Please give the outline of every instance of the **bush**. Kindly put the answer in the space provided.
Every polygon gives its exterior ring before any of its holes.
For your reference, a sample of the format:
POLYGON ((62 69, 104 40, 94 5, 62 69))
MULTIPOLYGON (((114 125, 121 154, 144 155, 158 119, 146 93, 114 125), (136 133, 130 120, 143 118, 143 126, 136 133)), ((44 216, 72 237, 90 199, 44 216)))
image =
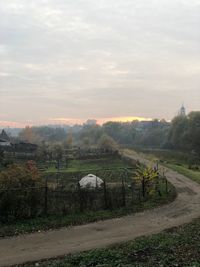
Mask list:
POLYGON ((41 178, 36 166, 35 162, 29 160, 25 165, 25 166, 14 164, 8 166, 6 170, 2 171, 0 174, 0 221, 10 221, 19 218, 23 218, 35 216, 38 212, 38 204, 40 201, 41 195, 41 191, 34 187, 41 186, 41 178))

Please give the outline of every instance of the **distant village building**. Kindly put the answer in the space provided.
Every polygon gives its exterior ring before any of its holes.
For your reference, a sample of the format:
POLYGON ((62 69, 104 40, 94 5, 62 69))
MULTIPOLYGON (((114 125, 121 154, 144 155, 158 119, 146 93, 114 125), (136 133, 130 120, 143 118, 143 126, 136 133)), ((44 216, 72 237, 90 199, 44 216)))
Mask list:
POLYGON ((1 134, 0 135, 0 146, 3 147, 7 146, 11 146, 11 143, 10 138, 7 134, 5 130, 2 130, 1 134))
POLYGON ((35 153, 38 147, 36 144, 32 144, 27 142, 18 142, 20 143, 15 143, 13 146, 15 152, 30 153, 35 153))
POLYGON ((97 124, 97 120, 93 119, 88 119, 85 123, 85 125, 90 126, 92 126, 97 124))
POLYGON ((2 130, 1 134, 0 135, 0 150, 4 152, 6 156, 6 157, 10 158, 15 157, 15 158, 32 157, 30 158, 35 157, 37 150, 38 146, 36 144, 32 144, 27 142, 12 142, 11 144, 11 140, 5 130, 2 130))

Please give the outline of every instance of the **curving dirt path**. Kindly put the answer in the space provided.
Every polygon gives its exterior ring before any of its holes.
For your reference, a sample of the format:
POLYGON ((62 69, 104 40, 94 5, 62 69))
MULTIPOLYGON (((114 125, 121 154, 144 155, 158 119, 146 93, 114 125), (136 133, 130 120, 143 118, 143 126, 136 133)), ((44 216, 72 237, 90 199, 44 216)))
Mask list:
MULTIPOLYGON (((175 201, 168 205, 133 215, 115 219, 108 220, 70 228, 65 228, 58 230, 40 233, 31 234, 10 238, 0 240, 0 266, 8 266, 33 261, 60 256, 67 254, 91 249, 98 248, 125 241, 132 240, 137 237, 157 233, 165 229, 180 225, 191 221, 195 218, 200 217, 200 185, 183 176, 174 171, 168 169, 166 174, 167 178, 177 189, 178 195, 175 201)), ((151 164, 149 161, 134 153, 126 151, 125 154, 132 159, 137 159, 146 163, 147 164, 151 164)))

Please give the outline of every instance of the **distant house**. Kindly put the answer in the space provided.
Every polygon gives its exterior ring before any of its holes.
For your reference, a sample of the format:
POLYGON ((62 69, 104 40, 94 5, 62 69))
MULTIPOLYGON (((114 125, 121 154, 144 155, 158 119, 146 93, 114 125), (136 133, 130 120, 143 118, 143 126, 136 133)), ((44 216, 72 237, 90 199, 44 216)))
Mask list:
POLYGON ((35 158, 38 147, 36 144, 32 144, 27 142, 15 142, 11 143, 11 139, 10 138, 5 131, 3 129, 0 135, 0 151, 1 151, 5 152, 6 157, 14 158, 31 159, 35 158))
POLYGON ((2 130, 1 134, 0 135, 0 146, 4 146, 3 147, 7 146, 11 146, 11 142, 10 139, 5 130, 2 130))
POLYGON ((30 153, 35 153, 38 147, 36 144, 34 144, 23 142, 18 142, 20 143, 15 143, 14 146, 14 150, 15 152, 30 153))

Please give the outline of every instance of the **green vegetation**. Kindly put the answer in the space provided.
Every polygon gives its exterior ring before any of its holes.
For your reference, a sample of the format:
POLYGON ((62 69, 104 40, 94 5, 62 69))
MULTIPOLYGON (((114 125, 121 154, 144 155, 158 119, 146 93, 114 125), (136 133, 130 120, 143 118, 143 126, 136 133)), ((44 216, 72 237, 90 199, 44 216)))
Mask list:
MULTIPOLYGON (((78 160, 69 160, 67 163, 67 167, 63 166, 60 172, 75 172, 91 170, 106 169, 124 168, 128 168, 131 167, 130 164, 125 163, 125 162, 118 158, 102 158, 98 159, 94 159, 78 160)), ((46 173, 53 172, 58 172, 58 170, 56 168, 56 163, 50 165, 52 166, 46 170, 46 173)))
POLYGON ((187 164, 189 160, 189 154, 187 153, 182 152, 173 150, 159 149, 133 149, 139 153, 141 152, 143 153, 151 159, 157 161, 164 162, 168 162, 176 164, 187 164))
POLYGON ((163 164, 167 167, 168 167, 178 172, 195 181, 199 183, 200 183, 200 171, 198 170, 194 170, 188 169, 188 166, 186 165, 184 165, 168 163, 163 164))
POLYGON ((168 140, 168 141, 172 146, 172 148, 180 150, 191 151, 195 152, 199 157, 200 153, 200 144, 199 140, 200 132, 200 111, 195 111, 197 112, 192 112, 187 115, 189 116, 178 116, 173 119, 169 133, 168 140))
POLYGON ((163 120, 160 121, 156 120, 149 122, 142 122, 134 121, 129 123, 113 122, 108 122, 100 126, 95 124, 91 125, 76 126, 68 127, 65 131, 63 127, 55 129, 48 127, 28 127, 22 130, 19 136, 21 139, 31 142, 41 144, 41 140, 44 140, 51 146, 57 142, 63 143, 64 147, 69 147, 73 145, 76 145, 80 147, 92 147, 96 146, 105 148, 109 147, 114 148, 118 144, 123 145, 153 148, 163 148, 172 149, 190 152, 194 151, 199 157, 200 153, 200 144, 199 140, 200 130, 200 111, 194 111, 196 112, 191 112, 187 115, 184 114, 177 116, 169 123, 163 120))
MULTIPOLYGON (((53 191, 54 189, 50 187, 47 197, 44 184, 43 187, 29 190, 14 189, 15 194, 11 191, 13 182, 16 180, 17 184, 20 185, 19 180, 26 187, 25 179, 21 176, 24 172, 27 176, 26 167, 30 170, 35 182, 38 178, 38 172, 34 162, 31 161, 23 167, 23 165, 16 165, 16 169, 11 164, 8 169, 0 174, 5 176, 5 181, 12 181, 11 186, 5 187, 6 191, 1 193, 1 202, 0 202, 2 221, 0 225, 0 237, 39 231, 81 224, 118 217, 155 207, 170 202, 175 198, 176 194, 174 187, 170 184, 168 186, 168 191, 166 191, 166 181, 163 179, 151 181, 146 178, 142 187, 143 180, 136 182, 133 188, 131 186, 133 179, 133 171, 125 175, 123 171, 133 165, 119 158, 114 157, 107 159, 71 160, 68 164, 68 169, 65 170, 65 177, 59 177, 62 181, 77 184, 76 174, 81 170, 89 173, 92 170, 103 170, 101 174, 105 176, 107 181, 114 185, 107 184, 107 200, 105 205, 105 200, 104 191, 100 192, 95 191, 94 194, 87 194, 87 192, 82 192, 83 202, 86 206, 82 207, 80 199, 75 196, 81 192, 73 192, 69 187, 67 192, 65 189, 58 189, 57 196, 58 194, 62 197, 55 198, 53 191), (92 199, 96 206, 88 206, 92 199), (110 173, 105 173, 105 169, 111 169, 110 173), (74 178, 70 180, 70 173, 73 173, 74 178), (126 175, 125 185, 121 183, 126 175), (63 199, 63 192, 66 197, 63 199), (122 168, 122 173, 118 170, 122 168), (153 185, 158 185, 159 189, 153 185), (49 215, 47 217, 47 207, 49 215), (73 193, 73 202, 71 197, 73 193), (151 193, 148 189, 152 189, 151 193), (7 179, 9 175, 10 179, 7 179)), ((52 185, 53 179, 50 179, 50 174, 55 175, 55 172, 45 172, 45 176, 49 178, 48 182, 52 185)), ((35 186, 32 182, 31 186, 35 186)))
POLYGON ((29 161, 24 165, 14 164, 8 165, 8 167, 2 171, 0 173, 0 190, 4 190, 12 188, 16 188, 33 187, 37 185, 35 184, 40 184, 41 182, 41 177, 34 161, 29 161))
POLYGON ((0 223, 0 237, 9 236, 33 232, 41 231, 45 231, 51 229, 57 229, 61 227, 66 227, 74 225, 79 225, 96 221, 119 217, 129 214, 141 211, 159 206, 173 201, 176 196, 176 192, 174 187, 170 183, 168 188, 170 192, 166 193, 165 189, 165 185, 164 181, 160 184, 160 188, 162 195, 156 195, 149 197, 147 201, 138 201, 134 203, 131 207, 125 207, 114 210, 86 211, 82 213, 75 213, 64 215, 59 215, 40 217, 23 220, 11 223, 0 223))
MULTIPOLYGON (((167 267, 171 266, 184 267, 200 267, 200 219, 197 219, 193 223, 176 228, 171 229, 158 234, 147 237, 138 238, 134 241, 104 249, 99 249, 67 256, 63 258, 44 261, 39 264, 40 267, 48 267, 52 266, 57 267, 120 267, 167 267)), ((24 267, 31 267, 35 266, 35 263, 31 264, 25 264, 24 267)))
POLYGON ((168 167, 174 170, 199 183, 200 183, 200 166, 197 164, 192 165, 190 162, 188 154, 181 152, 166 150, 144 150, 141 149, 137 151, 139 151, 145 153, 152 160, 159 162, 164 166, 168 167))
MULTIPOLYGON (((79 180, 86 175, 90 174, 90 173, 98 176, 102 179, 106 179, 106 182, 110 182, 121 183, 122 175, 126 182, 130 182, 133 176, 134 170, 136 166, 123 160, 119 158, 115 157, 111 158, 84 159, 80 159, 68 160, 66 168, 65 162, 62 162, 59 172, 56 168, 56 163, 52 164, 49 168, 44 171, 42 175, 45 179, 47 179, 49 183, 54 183, 56 184, 59 180, 59 184, 66 187, 75 185, 76 187, 78 180, 79 180), (128 172, 124 169, 129 169, 129 172, 128 172)), ((38 166, 43 169, 42 165, 38 166)))

